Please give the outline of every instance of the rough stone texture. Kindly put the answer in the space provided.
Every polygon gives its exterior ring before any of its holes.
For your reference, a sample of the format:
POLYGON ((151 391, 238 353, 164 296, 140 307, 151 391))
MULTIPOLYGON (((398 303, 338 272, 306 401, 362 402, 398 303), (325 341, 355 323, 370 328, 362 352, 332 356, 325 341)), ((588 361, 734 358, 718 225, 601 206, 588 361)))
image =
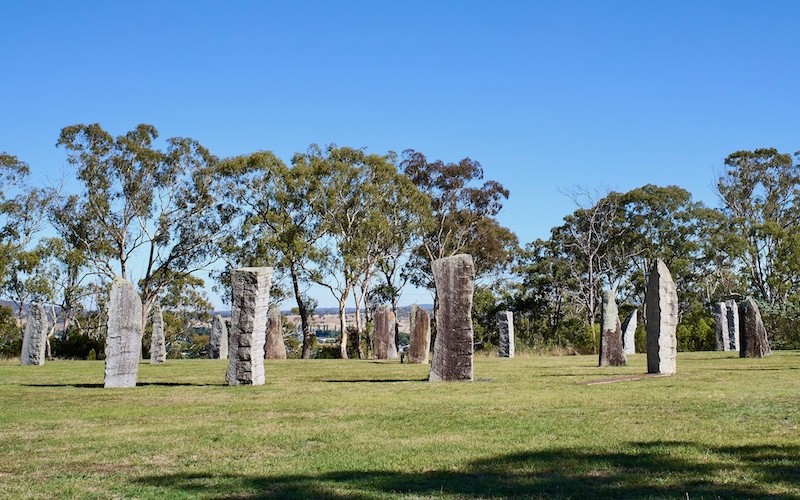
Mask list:
POLYGON ((108 317, 105 352, 105 380, 104 387, 109 388, 120 388, 135 387, 141 355, 142 309, 142 302, 132 283, 117 279, 112 286, 108 308, 108 317))
POLYGON ((623 322, 621 327, 622 333, 624 352, 627 355, 636 353, 635 346, 635 333, 637 326, 637 317, 638 309, 635 309, 623 322))
POLYGON ((436 260, 431 263, 435 283, 438 305, 435 321, 437 334, 435 339, 429 381, 473 381, 473 334, 471 314, 475 277, 474 264, 471 256, 467 254, 460 254, 450 257, 436 260))
POLYGON ((739 313, 739 309, 735 300, 732 299, 725 302, 727 309, 727 320, 729 344, 729 350, 735 351, 741 349, 741 340, 740 342, 741 333, 739 313))
POLYGON ((612 289, 603 290, 602 299, 602 324, 600 344, 599 366, 624 366, 627 361, 623 346, 622 331, 616 304, 616 291, 612 289))
POLYGON ((768 342, 767 335, 758 306, 752 297, 748 297, 743 303, 739 305, 739 324, 741 328, 740 333, 741 346, 740 351, 740 357, 745 358, 759 358, 765 356, 771 355, 771 350, 768 342))
POLYGON ((513 317, 513 313, 510 311, 499 311, 497 314, 497 318, 499 333, 499 357, 504 357, 513 358, 515 355, 515 343, 513 317))
POLYGON ((152 323, 151 346, 151 353, 150 364, 160 364, 166 362, 166 350, 165 337, 163 323, 163 315, 159 305, 156 304, 152 306, 151 313, 152 323))
POLYGON ((676 372, 676 354, 677 348, 676 331, 678 320, 678 302, 676 286, 667 267, 662 260, 658 259, 652 269, 647 283, 645 300, 646 308, 646 327, 647 335, 646 339, 647 351, 648 373, 655 373, 670 374, 676 372))
POLYGON ((427 364, 429 361, 430 341, 431 337, 430 322, 430 317, 427 311, 415 304, 411 306, 410 317, 411 342, 408 357, 408 363, 427 364))
POLYGON ((232 319, 230 337, 229 364, 226 374, 227 385, 261 385, 265 384, 264 362, 269 296, 272 274, 272 267, 252 267, 231 270, 232 298, 232 319))
POLYGON ((209 342, 209 359, 227 359, 229 354, 228 349, 228 341, 229 339, 228 330, 224 320, 221 315, 215 315, 212 321, 211 332, 209 342))
POLYGON ((279 305, 273 304, 269 308, 265 348, 265 359, 286 359, 286 351, 281 329, 281 317, 279 305))
POLYGON ((49 325, 45 309, 41 304, 35 303, 31 303, 24 334, 21 355, 21 365, 35 365, 40 366, 45 364, 45 355, 49 325))
POLYGON ((725 302, 720 302, 715 304, 714 313, 715 325, 716 347, 717 351, 731 351, 728 321, 727 306, 725 302))
POLYGON ((398 359, 398 352, 395 339, 395 316, 388 305, 381 305, 376 310, 374 314, 375 333, 374 334, 374 355, 375 359, 398 359))

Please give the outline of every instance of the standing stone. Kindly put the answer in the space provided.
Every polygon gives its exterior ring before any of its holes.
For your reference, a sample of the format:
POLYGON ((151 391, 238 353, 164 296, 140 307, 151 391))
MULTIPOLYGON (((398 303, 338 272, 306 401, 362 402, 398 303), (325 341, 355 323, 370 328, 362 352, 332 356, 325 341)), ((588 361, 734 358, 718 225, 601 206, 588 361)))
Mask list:
POLYGON ((151 345, 151 353, 150 364, 160 364, 165 362, 166 358, 166 352, 165 337, 163 323, 163 315, 159 305, 156 304, 152 306, 151 312, 152 322, 151 345))
POLYGON ((48 333, 48 322, 45 309, 41 304, 36 303, 32 303, 30 307, 24 334, 21 355, 21 365, 35 365, 40 366, 45 364, 45 355, 48 333))
POLYGON ((272 267, 251 267, 231 270, 232 298, 232 320, 230 336, 230 361, 226 374, 227 385, 261 385, 265 384, 264 363, 269 296, 272 274, 272 267))
POLYGON ((436 333, 429 381, 473 381, 473 332, 471 314, 475 276, 474 265, 471 255, 460 254, 431 262, 438 303, 438 310, 436 314, 436 333))
POLYGON ((635 309, 623 322, 621 327, 622 333, 624 352, 627 355, 636 353, 635 346, 635 333, 637 326, 637 317, 638 309, 635 309))
POLYGON ((740 358, 759 358, 765 356, 771 355, 771 350, 768 342, 767 335, 758 306, 752 297, 748 297, 743 303, 739 305, 740 335, 741 345, 740 352, 740 358))
POLYGON ((646 308, 646 327, 647 335, 646 339, 647 351, 648 373, 672 374, 676 372, 676 356, 677 348, 676 331, 678 320, 678 302, 676 286, 667 267, 662 260, 658 259, 652 269, 647 283, 645 300, 646 308))
POLYGON ((499 311, 497 314, 497 319, 499 331, 499 347, 498 351, 499 357, 504 357, 513 358, 515 355, 515 343, 513 317, 513 313, 510 311, 499 311))
POLYGON ((627 361, 623 346, 622 332, 616 304, 616 291, 612 289, 603 290, 602 299, 602 324, 600 344, 599 366, 624 366, 627 361))
POLYGON ((215 315, 212 321, 211 332, 209 342, 209 359, 228 359, 228 341, 229 339, 228 330, 224 320, 221 315, 215 315))
POLYGON ((120 388, 135 387, 137 378, 139 361, 141 357, 142 302, 133 284, 116 278, 112 286, 108 308, 108 317, 105 352, 105 388, 120 388))
POLYGON ((740 332, 741 330, 740 326, 739 309, 735 300, 731 299, 725 302, 727 309, 727 320, 729 344, 729 350, 740 350, 741 346, 740 338, 741 336, 740 332))
POLYGON ((430 318, 427 311, 415 304, 411 306, 410 317, 411 342, 408 357, 408 363, 426 364, 429 362, 430 340, 431 336, 430 323, 430 318))
POLYGON ((286 351, 281 329, 281 319, 280 308, 276 303, 269 307, 265 349, 265 359, 286 359, 286 351))
POLYGON ((375 359, 398 359, 398 352, 395 339, 395 316, 388 305, 385 304, 378 307, 374 314, 374 323, 375 327, 374 340, 374 353, 375 359))
POLYGON ((715 304, 714 313, 716 341, 716 351, 731 351, 728 321, 727 306, 725 302, 720 302, 715 304))

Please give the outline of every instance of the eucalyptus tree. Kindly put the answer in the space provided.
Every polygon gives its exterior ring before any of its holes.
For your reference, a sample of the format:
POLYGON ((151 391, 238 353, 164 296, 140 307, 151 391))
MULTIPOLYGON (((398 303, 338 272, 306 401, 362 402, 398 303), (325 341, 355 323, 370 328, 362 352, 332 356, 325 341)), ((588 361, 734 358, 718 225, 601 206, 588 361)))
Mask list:
POLYGON ((225 228, 230 216, 217 205, 213 187, 215 168, 218 160, 195 140, 178 137, 167 139, 165 151, 154 147, 159 134, 153 126, 143 124, 121 136, 114 137, 97 124, 77 124, 62 129, 57 145, 65 149, 68 161, 74 168, 82 188, 74 205, 81 215, 93 221, 93 231, 78 236, 89 263, 96 272, 110 279, 118 277, 130 281, 136 273, 143 304, 143 325, 154 301, 166 287, 207 266, 215 259, 215 242, 225 228))

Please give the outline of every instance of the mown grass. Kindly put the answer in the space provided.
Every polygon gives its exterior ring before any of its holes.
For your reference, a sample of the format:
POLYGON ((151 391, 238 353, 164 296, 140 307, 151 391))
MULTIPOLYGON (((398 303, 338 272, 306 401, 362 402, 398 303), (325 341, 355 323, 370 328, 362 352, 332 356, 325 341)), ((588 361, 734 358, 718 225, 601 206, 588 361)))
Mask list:
POLYGON ((645 355, 634 355, 625 368, 598 368, 596 356, 560 357, 476 358, 476 383, 427 383, 428 367, 390 362, 325 360, 269 362, 265 387, 224 387, 225 360, 173 360, 162 366, 141 365, 136 389, 103 389, 103 361, 55 361, 38 368, 0 361, 0 493, 3 497, 172 498, 498 498, 521 497, 578 498, 800 498, 800 352, 787 351, 762 359, 740 359, 731 353, 680 353, 677 376, 598 385, 578 385, 587 381, 646 373, 645 355))

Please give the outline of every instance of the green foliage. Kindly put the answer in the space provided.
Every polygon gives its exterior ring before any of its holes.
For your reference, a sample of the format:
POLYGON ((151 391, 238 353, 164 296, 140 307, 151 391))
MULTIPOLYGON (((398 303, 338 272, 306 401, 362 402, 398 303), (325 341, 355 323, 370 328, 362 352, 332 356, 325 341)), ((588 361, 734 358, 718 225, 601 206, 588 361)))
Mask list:
POLYGON ((20 329, 17 325, 11 307, 0 305, 0 358, 6 358, 17 357, 21 355, 22 341, 22 337, 20 329))
POLYGON ((55 338, 51 338, 51 348, 54 357, 62 359, 74 359, 78 360, 91 359, 104 359, 105 349, 105 340, 94 338, 76 329, 71 329, 66 339, 55 338))

